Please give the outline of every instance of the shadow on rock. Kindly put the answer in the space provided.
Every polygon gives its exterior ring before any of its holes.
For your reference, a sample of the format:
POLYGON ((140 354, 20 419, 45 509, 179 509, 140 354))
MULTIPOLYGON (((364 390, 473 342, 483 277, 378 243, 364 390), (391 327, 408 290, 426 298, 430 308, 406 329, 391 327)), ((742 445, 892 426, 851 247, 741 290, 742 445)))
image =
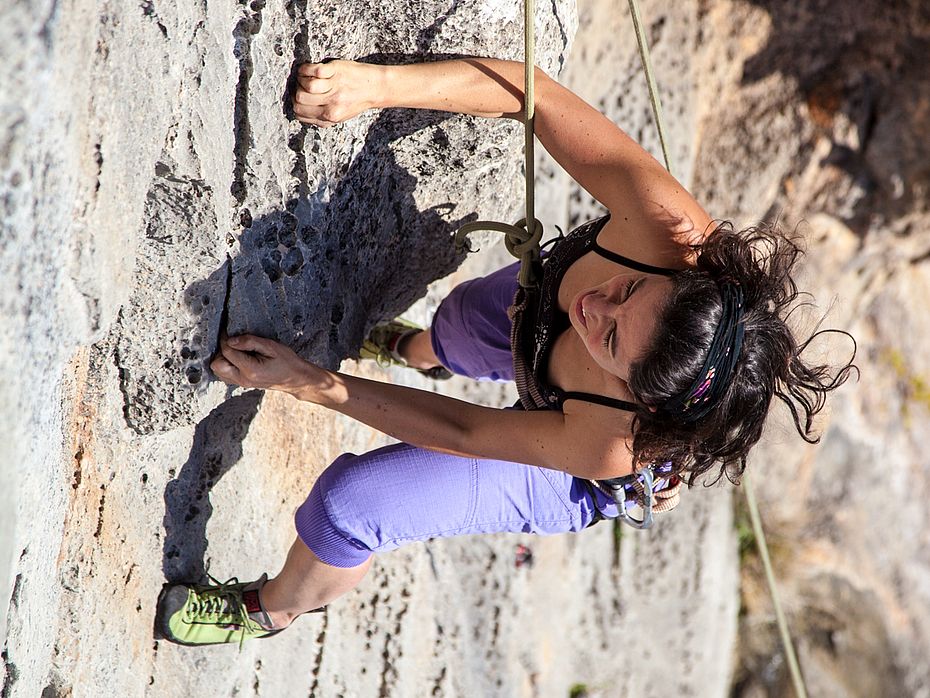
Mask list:
POLYGON ((263 394, 258 391, 251 391, 226 401, 198 424, 189 456, 175 479, 168 483, 164 496, 166 509, 164 523, 166 533, 163 551, 163 569, 167 582, 205 580, 206 526, 213 510, 209 497, 211 490, 229 469, 241 458, 243 441, 256 414, 263 394))
MULTIPOLYGON (((366 330, 377 321, 400 312, 425 293, 428 283, 452 271, 459 261, 451 243, 455 229, 475 215, 451 221, 446 218, 453 204, 420 210, 412 194, 419 179, 398 164, 391 143, 413 134, 427 133, 426 142, 438 151, 448 148, 448 138, 438 126, 448 119, 447 114, 398 112, 382 114, 367 132, 364 146, 335 185, 319 184, 314 195, 289 201, 285 210, 253 218, 247 208, 240 209, 239 253, 207 277, 190 285, 184 295, 188 310, 202 319, 199 323, 211 336, 193 338, 182 350, 183 371, 188 383, 200 383, 214 378, 209 366, 223 325, 231 335, 252 333, 282 341, 306 358, 331 368, 356 352, 366 330)), ((256 390, 224 402, 198 424, 188 460, 165 491, 166 514, 163 570, 168 581, 204 579, 205 526, 212 513, 208 492, 240 458, 244 441, 262 395, 256 390)))
MULTIPOLYGON (((373 122, 358 153, 336 173, 319 174, 311 181, 312 162, 296 168, 307 195, 290 199, 284 209, 254 217, 246 205, 239 209, 240 232, 236 254, 208 277, 190 285, 184 295, 188 308, 210 334, 183 356, 185 378, 192 384, 211 377, 209 366, 222 324, 231 335, 251 333, 281 341, 309 360, 336 369, 343 358, 355 355, 368 328, 376 322, 396 315, 424 294, 429 283, 453 271, 462 258, 454 252, 453 234, 463 223, 476 219, 474 212, 454 219, 450 215, 457 205, 450 201, 421 209, 413 194, 422 178, 446 184, 450 171, 463 166, 451 145, 447 127, 450 114, 409 110, 387 110, 373 122), (404 166, 397 161, 399 151, 412 162, 404 166), (216 302, 224 285, 227 289, 225 303, 216 302), (414 142, 397 146, 405 138, 414 142)), ((301 154, 309 161, 322 148, 318 131, 305 127, 305 139, 300 139, 301 154)), ((454 126, 457 139, 469 129, 461 124, 454 126)))
POLYGON ((930 123, 926 118, 926 105, 930 95, 930 83, 926 78, 925 57, 930 54, 930 14, 922 0, 904 0, 894 3, 872 0, 846 4, 820 0, 786 3, 769 0, 753 0, 753 4, 769 13, 772 25, 766 45, 743 65, 743 84, 755 83, 777 73, 793 79, 807 106, 807 114, 817 128, 833 140, 833 147, 822 163, 844 174, 859 193, 843 218, 853 229, 863 233, 877 213, 894 220, 922 202, 930 177, 926 163, 930 153, 930 123))
MULTIPOLYGON (((361 148, 351 146, 352 130, 345 126, 345 140, 322 138, 321 132, 306 126, 286 144, 295 154, 290 198, 283 209, 254 217, 248 206, 260 205, 265 196, 244 189, 237 214, 241 229, 235 254, 208 276, 189 285, 183 298, 205 335, 190 341, 181 357, 186 382, 204 384, 213 377, 208 367, 223 327, 232 335, 251 333, 281 341, 311 361, 335 369, 344 357, 356 355, 366 331, 376 322, 396 315, 425 293, 429 283, 452 272, 463 258, 454 252, 453 233, 477 214, 452 217, 456 204, 444 198, 448 189, 455 200, 465 195, 460 184, 466 154, 486 138, 469 123, 444 112, 397 109, 383 111, 366 130, 361 148), (346 153, 345 164, 329 163, 335 152, 346 153), (420 205, 423 199, 439 203, 420 205)), ((225 402, 198 424, 188 461, 166 490, 164 572, 168 580, 194 580, 204 576, 205 528, 212 511, 208 497, 211 487, 241 458, 243 442, 260 399, 259 393, 248 393, 225 402)), ((368 56, 370 60, 401 62, 401 56, 368 56)), ((516 133, 501 132, 498 139, 516 142, 516 133)))
POLYGON ((336 183, 320 182, 309 197, 289 200, 286 210, 253 219, 245 211, 241 217, 246 226, 239 240, 239 254, 233 258, 228 330, 231 335, 247 332, 276 339, 294 348, 301 356, 334 369, 344 357, 354 355, 367 329, 375 322, 397 314, 425 293, 428 283, 451 272, 460 260, 454 253, 452 235, 461 224, 475 218, 474 214, 449 221, 454 204, 449 202, 420 211, 413 194, 420 178, 433 176, 435 158, 450 158, 448 136, 440 126, 448 115, 384 112, 369 129, 363 146, 336 183), (415 173, 398 164, 394 143, 412 135, 422 153, 415 173))

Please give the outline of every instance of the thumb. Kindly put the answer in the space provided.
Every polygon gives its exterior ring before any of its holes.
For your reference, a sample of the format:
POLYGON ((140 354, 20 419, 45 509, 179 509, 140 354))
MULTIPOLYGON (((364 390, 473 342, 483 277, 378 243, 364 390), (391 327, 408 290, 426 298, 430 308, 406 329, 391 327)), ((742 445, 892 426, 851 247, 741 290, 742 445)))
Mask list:
POLYGON ((211 362, 210 367, 214 374, 219 378, 225 382, 231 382, 241 384, 242 379, 239 372, 238 368, 230 362, 224 356, 219 356, 211 362))

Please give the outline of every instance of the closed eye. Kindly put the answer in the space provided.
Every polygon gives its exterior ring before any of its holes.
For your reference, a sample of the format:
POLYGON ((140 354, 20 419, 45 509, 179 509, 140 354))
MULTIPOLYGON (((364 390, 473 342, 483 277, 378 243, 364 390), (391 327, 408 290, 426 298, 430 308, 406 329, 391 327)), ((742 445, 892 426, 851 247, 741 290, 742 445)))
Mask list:
MULTIPOLYGON (((603 342, 603 346, 608 349, 612 357, 616 359, 616 344, 615 340, 616 334, 616 324, 615 321, 610 331, 605 336, 603 342)), ((634 280, 627 281, 625 294, 622 302, 626 302, 641 285, 645 278, 644 276, 634 280)))
POLYGON ((614 322, 612 327, 606 334, 602 343, 605 349, 609 351, 612 357, 616 358, 616 343, 613 341, 616 336, 616 323, 614 322))

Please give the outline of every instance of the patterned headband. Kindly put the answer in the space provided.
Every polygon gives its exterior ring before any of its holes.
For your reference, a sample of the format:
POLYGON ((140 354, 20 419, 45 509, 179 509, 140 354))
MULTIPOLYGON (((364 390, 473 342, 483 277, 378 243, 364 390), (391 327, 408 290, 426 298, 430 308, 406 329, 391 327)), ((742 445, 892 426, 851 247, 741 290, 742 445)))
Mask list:
POLYGON ((723 307, 722 313, 705 360, 692 385, 681 394, 670 398, 661 408, 681 422, 690 423, 702 418, 716 406, 725 393, 740 353, 744 334, 742 290, 738 283, 726 279, 719 284, 723 307))

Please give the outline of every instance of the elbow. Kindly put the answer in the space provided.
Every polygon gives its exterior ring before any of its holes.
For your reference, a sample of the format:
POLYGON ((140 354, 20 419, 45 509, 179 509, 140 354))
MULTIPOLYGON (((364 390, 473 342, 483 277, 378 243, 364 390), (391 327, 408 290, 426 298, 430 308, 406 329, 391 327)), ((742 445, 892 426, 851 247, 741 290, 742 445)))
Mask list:
MULTIPOLYGON (((533 109, 534 113, 538 111, 541 105, 545 100, 544 95, 548 92, 550 87, 555 82, 540 68, 535 65, 533 76, 534 83, 533 92, 533 109)), ((525 84, 519 93, 520 99, 520 111, 516 112, 499 114, 501 117, 518 121, 524 124, 526 112, 526 105, 525 84)))
POLYGON ((534 69, 534 110, 538 110, 540 106, 546 99, 546 95, 553 85, 558 85, 558 83, 550 77, 547 73, 537 66, 534 69))
POLYGON ((480 437, 476 434, 474 429, 464 424, 453 421, 447 423, 445 444, 449 451, 461 455, 472 454, 476 452, 474 445, 479 442, 480 437))
POLYGON ((543 85, 547 81, 552 81, 552 79, 543 69, 538 66, 534 66, 534 81, 538 84, 543 85))

